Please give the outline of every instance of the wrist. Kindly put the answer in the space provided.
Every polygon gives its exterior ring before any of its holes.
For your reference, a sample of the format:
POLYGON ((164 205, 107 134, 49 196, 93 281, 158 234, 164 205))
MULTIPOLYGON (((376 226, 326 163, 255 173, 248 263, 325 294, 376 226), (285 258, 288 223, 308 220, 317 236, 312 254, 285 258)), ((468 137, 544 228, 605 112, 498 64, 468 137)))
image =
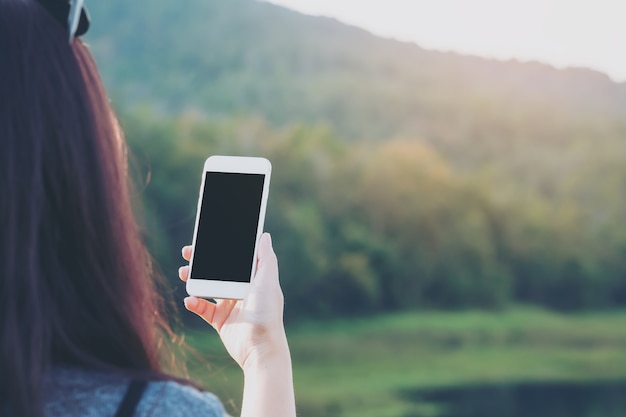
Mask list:
POLYGON ((291 358, 286 336, 283 332, 267 340, 254 346, 245 359, 241 366, 244 374, 255 373, 268 370, 274 372, 279 368, 287 367, 291 370, 291 358))

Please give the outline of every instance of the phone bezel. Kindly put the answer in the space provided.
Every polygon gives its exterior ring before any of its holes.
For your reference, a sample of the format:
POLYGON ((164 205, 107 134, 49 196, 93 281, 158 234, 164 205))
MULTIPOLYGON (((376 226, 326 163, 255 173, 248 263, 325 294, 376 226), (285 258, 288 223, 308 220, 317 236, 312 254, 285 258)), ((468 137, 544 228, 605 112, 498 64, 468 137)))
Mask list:
POLYGON ((186 287, 188 294, 199 297, 206 298, 229 299, 243 299, 248 293, 251 281, 254 277, 259 240, 263 231, 268 197, 272 166, 269 160, 259 157, 235 156, 213 155, 205 161, 198 200, 196 218, 192 243, 192 247, 195 248, 200 214, 202 207, 206 173, 209 172, 255 174, 265 174, 259 217, 257 223, 257 231, 253 258, 251 262, 251 270, 248 282, 243 282, 201 279, 191 279, 191 271, 195 254, 193 250, 190 262, 190 275, 186 287))

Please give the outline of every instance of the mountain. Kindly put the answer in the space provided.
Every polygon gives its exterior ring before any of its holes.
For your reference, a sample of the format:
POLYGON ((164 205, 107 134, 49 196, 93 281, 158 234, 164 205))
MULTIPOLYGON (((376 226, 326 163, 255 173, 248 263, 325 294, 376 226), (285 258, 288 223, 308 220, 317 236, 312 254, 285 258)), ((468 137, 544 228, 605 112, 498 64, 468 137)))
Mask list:
POLYGON ((626 232, 622 226, 626 211, 626 84, 613 83, 607 76, 587 69, 560 70, 535 62, 498 61, 426 50, 414 44, 384 39, 328 18, 311 17, 255 0, 94 0, 89 3, 94 22, 88 39, 139 165, 136 175, 151 179, 140 195, 146 206, 146 238, 167 275, 175 279, 180 246, 189 242, 194 217, 192 204, 197 195, 198 170, 207 152, 260 153, 271 159, 275 167, 272 183, 272 203, 267 222, 274 235, 288 299, 303 314, 348 314, 428 306, 446 308, 503 306, 510 302, 527 302, 567 309, 622 305, 626 297, 626 232))
POLYGON ((249 0, 187 0, 180 2, 161 0, 141 1, 111 0, 90 3, 94 24, 88 38, 115 104, 123 111, 146 106, 158 114, 176 116, 190 111, 211 119, 238 117, 260 117, 277 127, 295 123, 326 124, 345 141, 377 141, 395 138, 417 139, 432 146, 459 172, 494 176, 516 184, 513 191, 500 187, 501 194, 530 190, 550 198, 570 198, 587 205, 615 199, 616 187, 596 187, 611 175, 613 184, 626 184, 626 174, 621 166, 626 153, 626 83, 613 83, 606 75, 584 68, 560 70, 535 62, 498 61, 426 50, 417 45, 379 38, 365 31, 328 18, 307 16, 264 2, 249 0))
POLYGON ((108 86, 125 106, 148 103, 161 110, 175 112, 193 107, 209 115, 259 114, 279 124, 300 120, 327 122, 348 137, 378 138, 400 134, 426 134, 432 116, 441 116, 458 123, 477 105, 525 107, 530 105, 576 112, 607 113, 626 118, 626 84, 615 84, 605 75, 585 69, 559 70, 537 63, 500 62, 448 53, 428 51, 416 45, 378 38, 364 31, 327 18, 306 16, 271 4, 249 0, 188 0, 183 3, 159 0, 147 2, 115 0, 90 4, 95 19, 90 40, 108 86), (364 118, 376 129, 362 129, 364 118))

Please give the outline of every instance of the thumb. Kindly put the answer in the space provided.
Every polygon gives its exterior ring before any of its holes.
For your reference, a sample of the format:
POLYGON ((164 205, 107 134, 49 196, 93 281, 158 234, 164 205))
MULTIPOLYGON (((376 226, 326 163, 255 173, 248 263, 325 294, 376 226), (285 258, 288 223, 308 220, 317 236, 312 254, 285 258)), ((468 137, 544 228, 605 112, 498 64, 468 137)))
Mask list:
POLYGON ((278 282, 278 264, 276 256, 273 250, 271 237, 269 233, 263 233, 260 240, 257 256, 257 269, 255 275, 254 281, 258 281, 260 283, 272 280, 278 282))

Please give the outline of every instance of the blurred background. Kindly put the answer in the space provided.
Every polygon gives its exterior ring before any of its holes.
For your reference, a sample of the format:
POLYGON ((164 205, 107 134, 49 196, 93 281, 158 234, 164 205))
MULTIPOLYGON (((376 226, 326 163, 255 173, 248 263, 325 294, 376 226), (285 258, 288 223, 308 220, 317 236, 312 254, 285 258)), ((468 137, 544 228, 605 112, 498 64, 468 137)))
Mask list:
MULTIPOLYGON (((191 240, 203 159, 212 154, 261 155, 272 160, 274 168, 266 229, 272 233, 286 299, 286 318, 294 363, 298 407, 300 416, 429 417, 507 416, 559 417, 626 416, 626 162, 626 59, 624 55, 626 4, 618 0, 538 1, 283 0, 273 3, 250 0, 89 1, 93 24, 88 39, 131 148, 145 237, 178 302, 185 292, 177 277, 180 247, 191 240)), ((208 389, 219 394, 234 415, 238 413, 243 378, 212 330, 182 312, 187 340, 199 353, 189 359, 190 372, 208 389)))

